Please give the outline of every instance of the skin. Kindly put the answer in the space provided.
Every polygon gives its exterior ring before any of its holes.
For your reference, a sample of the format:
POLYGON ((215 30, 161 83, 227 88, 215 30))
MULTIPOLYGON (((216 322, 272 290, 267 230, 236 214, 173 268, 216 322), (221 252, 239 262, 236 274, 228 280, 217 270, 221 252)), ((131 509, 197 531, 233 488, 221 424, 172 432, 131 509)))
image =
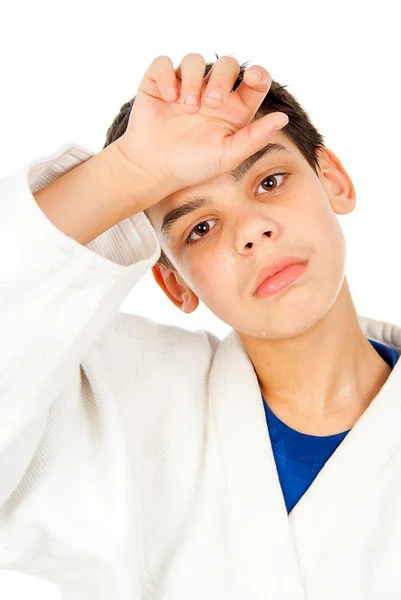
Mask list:
POLYGON ((321 436, 331 435, 351 429, 378 393, 391 372, 391 367, 381 358, 360 329, 345 273, 346 251, 345 239, 336 215, 346 215, 354 210, 356 201, 353 183, 336 155, 325 147, 319 154, 320 171, 318 177, 294 144, 283 131, 279 131, 269 141, 282 143, 291 150, 290 158, 282 154, 267 155, 250 170, 238 186, 225 174, 199 185, 179 190, 146 211, 165 253, 176 267, 175 271, 155 265, 152 269, 155 280, 167 296, 181 310, 189 314, 196 309, 200 300, 220 319, 236 330, 254 367, 264 398, 274 413, 289 426, 303 433, 321 436), (278 257, 288 255, 299 256, 308 260, 307 269, 300 278, 270 298, 258 299, 253 294, 259 270, 278 257), (196 194, 213 196, 213 207, 205 207, 188 215, 174 226, 171 239, 161 237, 160 226, 165 212, 184 203, 187 197, 196 194), (185 247, 184 240, 194 226, 206 220, 204 231, 198 227, 191 237, 200 241, 185 247), (272 177, 267 183, 278 191, 271 192, 264 178, 280 171, 292 173, 285 185, 283 176, 272 177))

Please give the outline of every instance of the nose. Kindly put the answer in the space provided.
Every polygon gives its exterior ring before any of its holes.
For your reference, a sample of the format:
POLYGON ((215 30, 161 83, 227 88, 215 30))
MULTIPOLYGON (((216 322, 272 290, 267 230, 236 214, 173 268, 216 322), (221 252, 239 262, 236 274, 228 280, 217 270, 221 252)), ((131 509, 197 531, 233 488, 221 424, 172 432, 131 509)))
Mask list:
MULTIPOLYGON (((247 248, 252 248, 255 242, 248 242, 246 245, 247 248)), ((271 237, 272 233, 273 232, 268 231, 264 233, 265 236, 270 237, 271 237)))
POLYGON ((272 220, 264 215, 254 215, 246 218, 242 217, 240 224, 237 228, 236 244, 238 253, 250 253, 255 252, 255 249, 261 247, 266 252, 267 249, 273 245, 279 234, 279 229, 277 224, 272 220))

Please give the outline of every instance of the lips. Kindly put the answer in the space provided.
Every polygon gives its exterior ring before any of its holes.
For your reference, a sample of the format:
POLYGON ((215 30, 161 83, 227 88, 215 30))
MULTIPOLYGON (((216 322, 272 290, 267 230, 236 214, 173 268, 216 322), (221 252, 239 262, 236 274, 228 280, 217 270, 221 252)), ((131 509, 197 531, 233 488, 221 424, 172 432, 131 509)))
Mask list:
POLYGON ((305 264, 307 261, 304 259, 294 256, 288 256, 284 257, 280 257, 274 261, 268 267, 264 267, 259 273, 256 281, 256 285, 254 293, 256 293, 258 289, 266 280, 287 267, 294 264, 305 264))

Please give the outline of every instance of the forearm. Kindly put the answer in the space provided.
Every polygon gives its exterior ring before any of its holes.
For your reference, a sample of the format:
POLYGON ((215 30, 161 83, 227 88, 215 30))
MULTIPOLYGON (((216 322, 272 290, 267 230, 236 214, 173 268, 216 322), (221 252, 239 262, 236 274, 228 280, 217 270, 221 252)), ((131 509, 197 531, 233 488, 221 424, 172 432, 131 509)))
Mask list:
POLYGON ((58 229, 81 244, 85 245, 119 222, 147 208, 163 198, 168 192, 160 189, 160 185, 139 173, 129 170, 117 156, 115 144, 111 144, 102 151, 35 193, 33 195, 40 208, 58 229))

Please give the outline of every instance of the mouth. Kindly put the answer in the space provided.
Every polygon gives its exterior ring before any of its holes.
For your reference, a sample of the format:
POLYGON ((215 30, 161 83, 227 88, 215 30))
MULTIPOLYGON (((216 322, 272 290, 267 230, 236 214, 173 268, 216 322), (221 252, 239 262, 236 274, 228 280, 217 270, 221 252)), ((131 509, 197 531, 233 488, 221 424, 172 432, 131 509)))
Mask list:
POLYGON ((257 278, 254 296, 261 297, 269 296, 275 294, 298 278, 306 270, 307 260, 299 257, 291 256, 277 258, 271 265, 261 270, 257 278))

